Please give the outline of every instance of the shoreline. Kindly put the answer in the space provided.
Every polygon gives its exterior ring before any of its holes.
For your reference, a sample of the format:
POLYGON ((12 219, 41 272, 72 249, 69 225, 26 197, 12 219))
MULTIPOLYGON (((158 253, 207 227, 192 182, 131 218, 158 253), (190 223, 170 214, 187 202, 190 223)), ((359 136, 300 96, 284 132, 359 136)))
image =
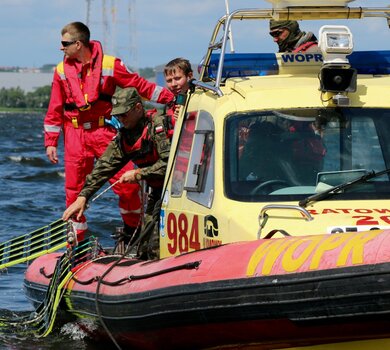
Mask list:
POLYGON ((32 114, 30 113, 39 114, 44 114, 46 113, 46 109, 36 109, 18 108, 4 108, 0 107, 0 113, 5 114, 17 113, 24 114, 32 114))

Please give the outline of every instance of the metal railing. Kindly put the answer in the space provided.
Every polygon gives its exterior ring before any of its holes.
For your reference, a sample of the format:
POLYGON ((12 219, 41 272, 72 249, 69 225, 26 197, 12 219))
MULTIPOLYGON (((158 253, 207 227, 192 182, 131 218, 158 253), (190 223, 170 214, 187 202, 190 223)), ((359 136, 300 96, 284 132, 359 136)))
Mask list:
MULTIPOLYGON (((221 51, 218 64, 216 77, 214 83, 215 91, 220 96, 224 95, 220 91, 226 48, 229 38, 229 34, 232 20, 268 20, 272 19, 281 20, 308 20, 345 19, 359 19, 371 17, 386 18, 390 27, 390 8, 334 7, 304 7, 293 7, 273 9, 240 9, 233 12, 220 18, 217 23, 212 34, 208 48, 203 60, 199 80, 204 82, 207 78, 207 72, 210 62, 212 52, 220 49, 221 51), (221 41, 216 41, 222 27, 223 29, 223 35, 221 41)), ((206 85, 212 85, 208 83, 206 85)))
POLYGON ((262 238, 261 237, 262 230, 267 222, 269 217, 266 213, 267 211, 274 210, 291 210, 300 212, 303 215, 294 219, 298 219, 307 221, 311 221, 314 219, 313 218, 309 212, 304 208, 297 205, 272 204, 268 204, 270 205, 265 205, 261 210, 258 218, 259 224, 259 228, 257 236, 258 239, 262 238))

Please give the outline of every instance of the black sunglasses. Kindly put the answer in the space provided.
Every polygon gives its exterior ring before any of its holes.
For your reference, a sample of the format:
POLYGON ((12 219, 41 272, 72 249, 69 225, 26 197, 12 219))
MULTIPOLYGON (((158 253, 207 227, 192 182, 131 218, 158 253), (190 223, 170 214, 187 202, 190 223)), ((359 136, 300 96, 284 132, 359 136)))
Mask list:
POLYGON ((63 47, 67 47, 77 42, 77 40, 75 41, 61 41, 61 43, 63 47))
POLYGON ((268 33, 273 37, 277 37, 281 35, 280 34, 284 31, 280 30, 276 30, 278 31, 272 31, 268 33))
POLYGON ((119 118, 121 117, 125 117, 124 118, 128 116, 130 111, 132 111, 136 108, 137 104, 137 103, 133 105, 127 112, 120 114, 116 114, 115 116, 119 118))

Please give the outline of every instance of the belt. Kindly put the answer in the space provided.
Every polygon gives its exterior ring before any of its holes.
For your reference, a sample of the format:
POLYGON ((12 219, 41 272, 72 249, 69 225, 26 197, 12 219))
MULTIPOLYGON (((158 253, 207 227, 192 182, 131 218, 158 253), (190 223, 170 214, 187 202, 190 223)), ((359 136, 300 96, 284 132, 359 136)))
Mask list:
POLYGON ((70 124, 75 128, 77 129, 78 128, 86 130, 96 129, 105 126, 105 117, 103 116, 99 116, 99 119, 96 121, 90 121, 82 123, 79 123, 77 117, 73 117, 71 123, 68 124, 70 124))
MULTIPOLYGON (((65 111, 69 111, 78 110, 83 111, 88 110, 91 108, 91 104, 88 104, 88 102, 85 106, 79 107, 74 103, 65 103, 64 106, 65 111)), ((99 94, 98 100, 103 101, 110 102, 111 104, 111 100, 112 96, 111 95, 100 93, 102 94, 99 94)))
POLYGON ((95 127, 96 128, 100 127, 97 123, 97 127, 96 124, 96 122, 86 122, 82 124, 81 123, 81 127, 85 130, 87 130, 91 129, 95 127))

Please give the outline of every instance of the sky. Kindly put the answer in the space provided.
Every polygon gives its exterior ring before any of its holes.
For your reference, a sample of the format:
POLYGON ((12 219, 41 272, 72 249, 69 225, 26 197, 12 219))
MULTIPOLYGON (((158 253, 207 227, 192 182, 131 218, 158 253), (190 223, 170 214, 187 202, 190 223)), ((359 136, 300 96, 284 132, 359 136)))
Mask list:
MULTIPOLYGON (((206 52, 213 31, 218 19, 226 13, 225 0, 90 0, 90 12, 87 20, 87 0, 0 0, 0 33, 1 43, 0 66, 39 67, 45 64, 56 64, 63 59, 60 49, 60 31, 65 24, 75 21, 87 22, 91 31, 91 38, 103 42, 106 53, 115 55, 123 59, 125 63, 135 69, 155 66, 164 64, 176 57, 185 57, 195 64, 199 63, 206 52), (102 10, 105 2, 106 11, 102 10), (129 14, 129 3, 131 10, 129 14)), ((245 50, 263 52, 273 52, 277 49, 268 33, 267 23, 257 23, 261 21, 251 21, 250 27, 245 28, 240 24, 233 28, 233 47, 236 51, 245 50)), ((390 31, 383 20, 363 26, 359 23, 352 23, 351 28, 354 35, 355 47, 361 50, 384 49, 383 43, 390 43, 390 31)), ((268 8, 272 5, 266 0, 228 0, 230 11, 240 8, 268 8)), ((377 7, 390 6, 390 0, 357 0, 351 2, 350 6, 377 7)), ((323 22, 301 23, 302 30, 317 32, 323 22)))

